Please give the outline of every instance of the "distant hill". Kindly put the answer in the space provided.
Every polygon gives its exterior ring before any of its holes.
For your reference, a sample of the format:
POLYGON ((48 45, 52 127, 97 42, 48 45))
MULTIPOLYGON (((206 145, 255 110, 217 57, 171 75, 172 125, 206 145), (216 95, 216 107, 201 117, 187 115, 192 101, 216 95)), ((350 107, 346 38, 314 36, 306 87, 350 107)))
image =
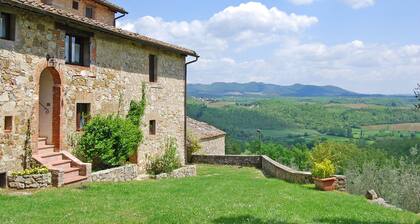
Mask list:
POLYGON ((227 83, 217 82, 219 83, 207 84, 188 84, 188 88, 187 91, 189 96, 200 97, 212 97, 235 96, 286 96, 301 97, 324 96, 365 96, 365 95, 353 92, 334 86, 322 86, 308 85, 296 84, 289 86, 285 86, 255 82, 245 83, 227 83))

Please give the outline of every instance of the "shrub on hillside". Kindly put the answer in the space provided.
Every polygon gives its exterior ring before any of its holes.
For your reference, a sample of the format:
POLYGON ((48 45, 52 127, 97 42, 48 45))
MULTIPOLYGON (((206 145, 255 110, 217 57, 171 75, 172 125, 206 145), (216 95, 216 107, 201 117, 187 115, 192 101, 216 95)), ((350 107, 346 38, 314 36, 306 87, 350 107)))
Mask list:
POLYGON ((152 158, 147 167, 147 171, 151 174, 156 175, 163 173, 169 173, 176 169, 180 168, 181 164, 179 156, 177 153, 177 147, 176 139, 172 138, 170 138, 166 141, 165 146, 164 155, 159 155, 153 158, 152 158))
POLYGON ((316 145, 311 155, 311 160, 315 163, 320 163, 327 159, 331 161, 336 168, 338 173, 342 174, 349 161, 354 157, 358 157, 361 151, 355 144, 337 142, 327 141, 316 145))
POLYGON ((128 161, 129 157, 135 153, 142 138, 142 137, 139 127, 133 124, 130 120, 114 116, 106 116, 108 117, 96 116, 84 127, 84 133, 80 140, 78 149, 79 153, 82 153, 87 162, 91 162, 95 170, 108 168, 123 165, 128 161))
POLYGON ((408 162, 405 158, 396 163, 392 161, 388 161, 387 163, 379 163, 372 161, 367 161, 360 167, 356 165, 348 167, 345 172, 347 179, 347 186, 350 193, 364 195, 367 190, 374 189, 379 195, 392 204, 397 206, 417 213, 420 212, 420 166, 412 162, 408 162))

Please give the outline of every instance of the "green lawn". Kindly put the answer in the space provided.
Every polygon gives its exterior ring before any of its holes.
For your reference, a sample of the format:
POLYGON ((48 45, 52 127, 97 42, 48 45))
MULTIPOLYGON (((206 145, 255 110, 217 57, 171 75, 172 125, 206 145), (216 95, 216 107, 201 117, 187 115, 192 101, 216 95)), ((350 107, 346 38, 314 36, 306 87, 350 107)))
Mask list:
POLYGON ((372 224, 411 223, 420 224, 419 217, 411 213, 392 210, 369 204, 366 200, 361 197, 335 192, 322 192, 314 190, 312 186, 301 186, 287 183, 280 180, 266 178, 257 169, 213 166, 199 166, 199 176, 178 180, 150 181, 113 184, 90 184, 80 187, 44 190, 31 196, 12 196, 0 195, 0 224, 15 223, 19 224, 30 223, 181 223, 252 223, 260 224, 282 223, 339 223, 372 224))

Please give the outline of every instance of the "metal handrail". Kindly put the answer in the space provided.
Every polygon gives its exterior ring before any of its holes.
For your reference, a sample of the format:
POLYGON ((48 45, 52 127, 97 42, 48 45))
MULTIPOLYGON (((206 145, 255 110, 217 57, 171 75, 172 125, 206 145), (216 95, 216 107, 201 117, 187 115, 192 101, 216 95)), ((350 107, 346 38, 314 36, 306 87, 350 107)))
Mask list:
POLYGON ((49 109, 40 102, 39 101, 39 105, 44 109, 45 113, 49 113, 50 112, 49 109))

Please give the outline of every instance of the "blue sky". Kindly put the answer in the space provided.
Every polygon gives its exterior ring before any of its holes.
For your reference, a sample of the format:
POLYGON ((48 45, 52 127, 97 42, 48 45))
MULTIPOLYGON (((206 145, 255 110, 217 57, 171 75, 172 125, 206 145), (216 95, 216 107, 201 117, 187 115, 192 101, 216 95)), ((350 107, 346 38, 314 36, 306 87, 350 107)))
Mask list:
POLYGON ((271 0, 264 1, 186 0, 168 1, 164 0, 145 1, 113 0, 131 13, 119 21, 120 27, 196 50, 202 57, 198 63, 190 67, 189 83, 208 83, 220 81, 235 82, 258 81, 286 85, 297 83, 321 85, 335 85, 355 91, 366 93, 410 93, 420 79, 420 12, 420 1, 416 0, 271 0))

